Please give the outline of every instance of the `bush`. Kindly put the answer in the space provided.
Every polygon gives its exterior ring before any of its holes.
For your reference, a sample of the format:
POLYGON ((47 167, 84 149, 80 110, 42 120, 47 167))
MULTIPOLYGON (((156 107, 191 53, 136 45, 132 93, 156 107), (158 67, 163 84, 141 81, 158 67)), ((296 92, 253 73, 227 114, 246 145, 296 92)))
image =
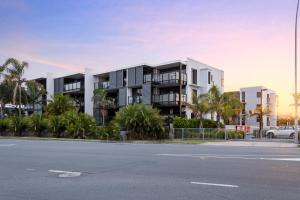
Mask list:
POLYGON ((63 133, 66 129, 66 124, 64 118, 61 116, 50 116, 49 119, 49 127, 48 127, 51 132, 52 132, 55 137, 61 137, 62 131, 63 133))
POLYGON ((123 127, 127 129, 128 133, 128 139, 163 139, 165 136, 164 122, 163 118, 159 114, 159 110, 155 109, 150 106, 142 104, 134 104, 120 109, 116 114, 115 120, 119 127, 123 127))
MULTIPOLYGON (((174 116, 173 121, 174 128, 199 128, 200 126, 200 120, 196 119, 189 119, 181 117, 175 117, 174 116)), ((203 119, 202 122, 203 128, 217 128, 217 123, 218 122, 207 119, 203 119)))
POLYGON ((26 117, 13 116, 9 118, 9 130, 13 132, 15 136, 23 136, 23 134, 22 133, 27 130, 29 124, 28 120, 29 121, 27 117, 26 117))
POLYGON ((1 135, 7 131, 9 129, 10 125, 10 121, 6 118, 5 119, 1 119, 0 122, 0 135, 1 135))
POLYGON ((66 130, 70 137, 77 138, 83 138, 81 139, 87 138, 95 132, 96 128, 96 123, 93 117, 83 113, 78 113, 75 111, 70 111, 68 112, 67 112, 63 115, 66 126, 66 130))
POLYGON ((29 119, 29 126, 30 130, 34 132, 38 137, 41 137, 42 132, 46 131, 48 127, 49 123, 48 119, 42 118, 43 117, 37 114, 32 114, 29 119))

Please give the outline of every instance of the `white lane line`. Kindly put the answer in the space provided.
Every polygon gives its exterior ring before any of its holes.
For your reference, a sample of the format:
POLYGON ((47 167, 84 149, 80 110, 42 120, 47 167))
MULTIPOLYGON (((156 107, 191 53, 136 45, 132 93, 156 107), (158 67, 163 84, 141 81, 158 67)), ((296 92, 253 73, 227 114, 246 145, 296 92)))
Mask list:
POLYGON ((260 157, 244 157, 236 155, 211 155, 205 154, 207 155, 195 154, 155 154, 158 156, 162 156, 179 157, 183 157, 198 158, 203 159, 210 158, 227 159, 235 159, 252 160, 261 160, 278 161, 287 161, 300 162, 300 158, 284 158, 260 157))
POLYGON ((58 177, 63 178, 68 178, 77 177, 81 175, 83 173, 79 172, 66 171, 58 170, 48 170, 48 172, 55 173, 59 174, 58 177))
POLYGON ((6 147, 15 146, 17 144, 0 144, 0 147, 6 147))
POLYGON ((191 184, 202 185, 212 186, 223 187, 237 188, 240 186, 236 185, 222 184, 213 183, 201 182, 191 182, 191 184))

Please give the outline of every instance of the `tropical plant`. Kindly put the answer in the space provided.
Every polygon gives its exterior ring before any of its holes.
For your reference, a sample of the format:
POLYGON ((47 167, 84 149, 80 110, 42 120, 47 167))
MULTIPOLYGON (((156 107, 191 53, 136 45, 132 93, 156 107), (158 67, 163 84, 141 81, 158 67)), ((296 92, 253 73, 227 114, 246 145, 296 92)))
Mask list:
POLYGON ((69 111, 75 110, 76 108, 73 103, 73 102, 72 98, 66 95, 64 95, 60 93, 54 95, 46 107, 46 113, 48 116, 51 115, 61 115, 66 112, 69 111))
POLYGON ((63 136, 61 135, 66 129, 66 125, 65 121, 63 117, 58 115, 54 115, 49 117, 49 127, 48 127, 51 132, 52 132, 54 136, 59 138, 59 137, 63 136))
POLYGON ((43 85, 33 80, 31 80, 26 82, 27 89, 26 90, 27 102, 32 106, 33 114, 35 111, 35 105, 42 105, 42 98, 46 93, 45 89, 43 85))
POLYGON ((10 123, 9 119, 5 118, 6 119, 0 119, 0 135, 2 135, 2 133, 6 132, 9 128, 10 127, 10 123))
POLYGON ((164 124, 163 118, 159 114, 159 110, 155 109, 150 106, 142 104, 133 104, 126 107, 121 108, 116 114, 116 118, 115 119, 117 123, 118 123, 120 127, 126 128, 129 133, 128 138, 135 139, 160 139, 166 136, 163 134, 165 133, 164 124))
POLYGON ((69 135, 74 138, 82 138, 82 139, 86 138, 90 135, 92 135, 96 128, 96 123, 93 117, 90 116, 84 113, 79 113, 73 110, 74 111, 70 111, 66 112, 63 116, 66 124, 66 130, 69 135))
POLYGON ((22 134, 28 127, 28 119, 26 117, 22 117, 21 115, 21 117, 14 115, 9 118, 10 126, 10 131, 12 131, 13 132, 15 136, 23 136, 23 134, 22 134))
POLYGON ((115 107, 115 103, 112 99, 107 96, 107 94, 106 90, 102 89, 96 89, 95 91, 94 89, 94 94, 92 100, 93 102, 94 100, 94 106, 99 106, 101 115, 102 117, 102 123, 104 126, 105 122, 105 117, 107 114, 107 108, 110 107, 115 107))
POLYGON ((198 95, 200 96, 193 95, 192 99, 192 103, 187 103, 187 105, 192 111, 196 118, 197 120, 198 118, 200 122, 199 125, 201 129, 203 127, 203 123, 202 123, 204 115, 209 112, 209 107, 207 95, 198 95))
POLYGON ((241 103, 239 98, 233 93, 228 93, 230 92, 222 94, 222 108, 220 114, 225 124, 229 124, 232 122, 233 118, 235 118, 239 116, 242 109, 242 103, 241 103))
POLYGON ((42 132, 46 130, 48 127, 49 122, 48 119, 43 118, 41 115, 36 114, 32 114, 29 119, 29 126, 32 131, 39 137, 41 137, 42 132))
POLYGON ((223 122, 228 122, 232 117, 237 116, 240 112, 242 105, 237 97, 230 93, 221 93, 217 86, 212 86, 208 92, 207 97, 210 113, 211 111, 211 116, 213 119, 213 115, 216 114, 216 119, 218 128, 220 128, 221 124, 221 118, 225 121, 223 122))
POLYGON ((5 78, 10 81, 14 85, 13 96, 13 104, 17 105, 16 104, 16 100, 18 96, 18 103, 19 117, 21 117, 22 107, 21 109, 22 101, 22 85, 26 80, 23 76, 25 72, 25 69, 28 68, 28 63, 26 62, 21 62, 14 58, 10 58, 6 60, 6 62, 2 65, 2 69, 5 68, 7 72, 7 74, 5 78))

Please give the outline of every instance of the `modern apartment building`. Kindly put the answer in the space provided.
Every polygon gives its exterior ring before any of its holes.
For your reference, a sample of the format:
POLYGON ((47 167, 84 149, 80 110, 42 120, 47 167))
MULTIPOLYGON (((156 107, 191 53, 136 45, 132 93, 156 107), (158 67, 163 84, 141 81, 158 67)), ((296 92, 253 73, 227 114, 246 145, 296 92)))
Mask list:
POLYGON ((250 126, 259 127, 260 120, 260 116, 257 114, 261 107, 262 105, 262 109, 265 113, 263 116, 263 124, 264 128, 274 127, 277 126, 277 111, 276 113, 277 105, 277 94, 273 91, 269 89, 262 86, 259 86, 255 87, 251 87, 241 88, 240 91, 240 99, 243 104, 243 107, 240 119, 240 124, 242 125, 246 125, 250 126))
POLYGON ((115 102, 115 106, 111 107, 106 107, 108 115, 108 119, 113 116, 118 109, 124 106, 135 103, 141 103, 154 106, 160 110, 161 115, 171 117, 176 116, 184 116, 188 118, 192 118, 192 112, 185 106, 185 102, 191 102, 193 94, 200 94, 207 93, 211 86, 216 85, 222 93, 224 89, 224 71, 207 65, 192 59, 188 58, 184 61, 176 61, 155 65, 151 65, 145 64, 128 67, 123 68, 106 72, 97 73, 90 69, 86 69, 84 73, 73 74, 68 76, 59 77, 55 77, 51 74, 48 74, 45 82, 47 93, 47 99, 50 99, 53 94, 58 93, 68 94, 73 97, 80 110, 95 117, 97 121, 101 121, 100 109, 102 105, 95 104, 92 100, 94 90, 100 88, 106 90, 108 96, 115 102))

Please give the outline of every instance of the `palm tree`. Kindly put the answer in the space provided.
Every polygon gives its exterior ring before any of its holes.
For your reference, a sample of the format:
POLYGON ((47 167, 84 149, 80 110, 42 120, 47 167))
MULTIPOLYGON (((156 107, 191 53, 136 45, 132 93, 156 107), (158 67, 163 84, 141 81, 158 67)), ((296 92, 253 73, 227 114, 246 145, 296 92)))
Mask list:
POLYGON ((204 127, 203 126, 203 119, 205 114, 209 112, 209 106, 208 102, 207 95, 203 94, 205 95, 198 95, 200 96, 193 95, 192 99, 192 103, 187 103, 187 105, 192 111, 196 118, 200 120, 200 128, 204 127))
POLYGON ((41 99, 46 93, 46 92, 43 85, 33 80, 29 80, 31 81, 27 81, 26 84, 27 88, 26 93, 28 103, 32 105, 33 113, 35 112, 35 105, 37 104, 41 105, 42 103, 42 99, 41 99))
POLYGON ((211 113, 211 118, 213 121, 213 115, 216 114, 217 122, 218 129, 220 126, 220 122, 221 114, 223 107, 223 96, 217 86, 213 85, 208 92, 207 97, 208 101, 209 109, 211 113))
POLYGON ((231 124, 229 123, 233 120, 232 119, 239 116, 242 109, 242 103, 241 103, 239 98, 233 93, 228 92, 223 94, 222 95, 223 103, 222 101, 223 107, 223 108, 221 111, 221 116, 224 121, 225 124, 231 124))
POLYGON ((95 91, 94 89, 94 94, 92 100, 93 102, 94 100, 94 105, 99 105, 101 116, 102 114, 102 124, 106 123, 105 122, 105 117, 107 114, 107 109, 110 107, 115 107, 115 103, 114 100, 108 97, 107 94, 106 90, 102 89, 96 89, 95 91))
POLYGON ((4 114, 4 109, 6 104, 11 103, 12 103, 12 98, 13 98, 12 94, 11 90, 12 91, 14 87, 13 86, 11 82, 7 80, 4 80, 4 81, 0 83, 0 104, 1 108, 0 113, 1 118, 4 114))
POLYGON ((235 94, 227 93, 221 93, 217 86, 212 86, 208 92, 207 96, 209 107, 209 109, 211 112, 212 119, 215 112, 217 120, 217 125, 219 129, 221 124, 220 122, 222 118, 226 124, 232 117, 237 116, 238 116, 241 110, 242 106, 240 99, 233 95, 235 94))
POLYGON ((70 96, 64 95, 60 93, 59 93, 52 96, 52 100, 50 100, 46 108, 46 111, 47 115, 61 115, 66 112, 69 111, 75 110, 76 108, 72 99, 70 96))
POLYGON ((25 69, 28 68, 28 63, 23 61, 24 62, 21 62, 14 58, 8 58, 2 67, 2 69, 5 68, 8 74, 6 75, 6 79, 7 79, 12 82, 14 86, 13 95, 13 104, 16 104, 16 98, 18 94, 18 103, 19 117, 21 116, 21 112, 22 96, 22 85, 26 80, 23 76, 25 72, 25 69))

